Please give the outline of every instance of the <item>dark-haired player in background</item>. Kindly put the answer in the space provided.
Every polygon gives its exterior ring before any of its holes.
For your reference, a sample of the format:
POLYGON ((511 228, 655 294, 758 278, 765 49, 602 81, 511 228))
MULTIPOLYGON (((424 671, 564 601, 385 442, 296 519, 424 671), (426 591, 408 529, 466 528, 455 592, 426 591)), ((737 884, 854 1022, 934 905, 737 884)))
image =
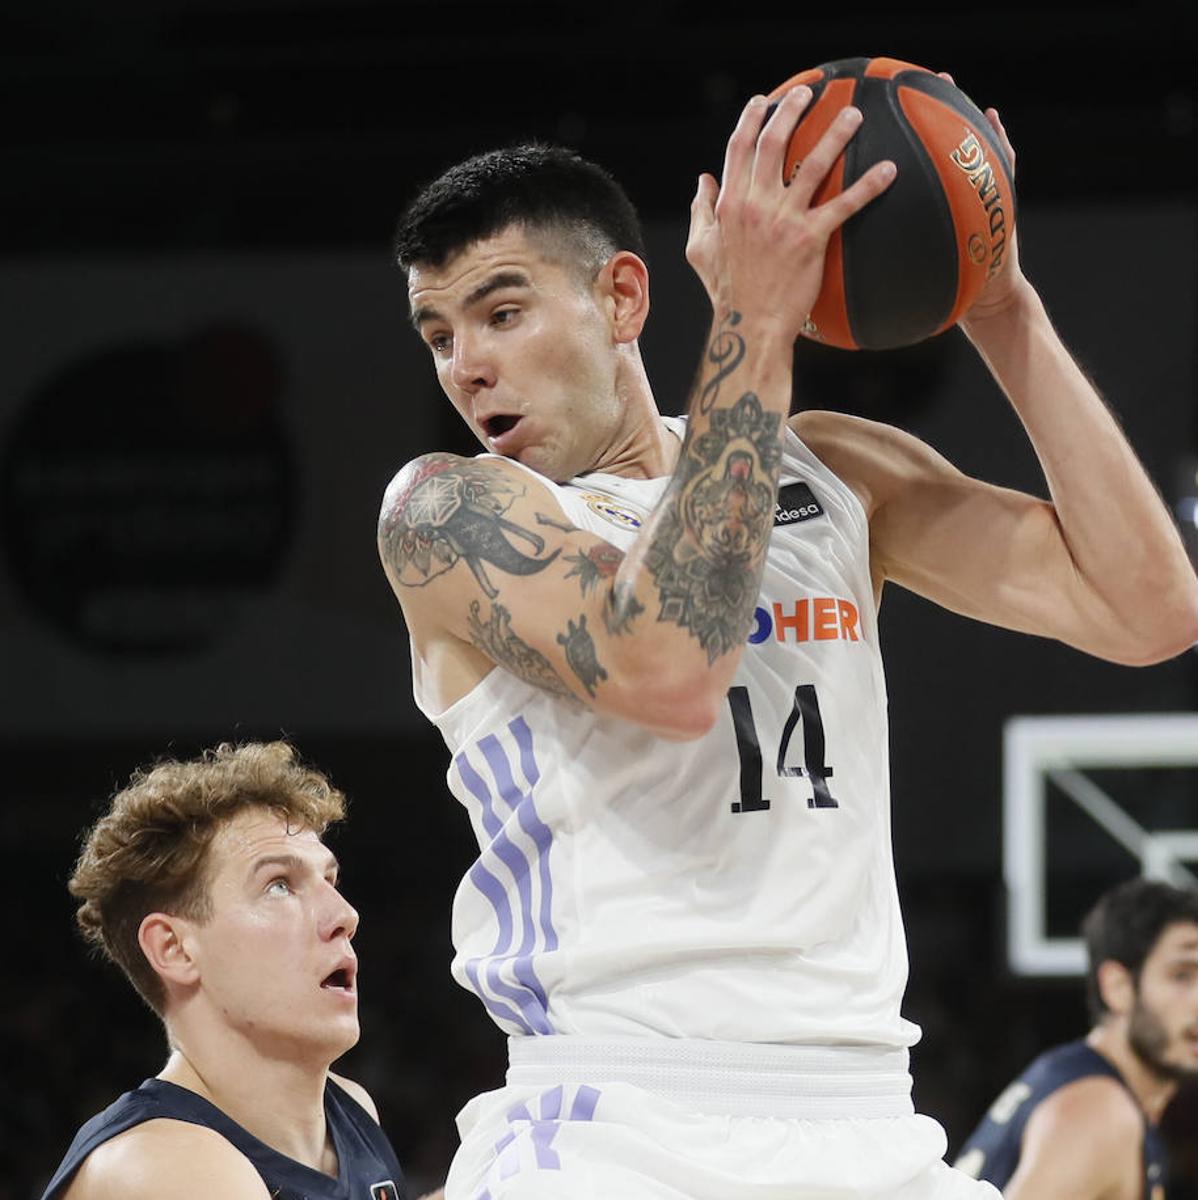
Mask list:
POLYGON ((42 1200, 371 1200, 403 1200, 404 1180, 369 1095, 359 1085, 332 1075, 328 1066, 358 1041, 356 957, 351 946, 359 916, 337 888, 338 861, 320 839, 327 826, 344 817, 344 798, 323 775, 297 761, 289 744, 221 745, 193 762, 166 761, 135 775, 89 832, 69 887, 81 903, 76 917, 85 937, 118 965, 164 1024, 171 1054, 160 1073, 118 1099, 79 1130, 42 1200))
POLYGON ((997 1185, 1007 1200, 1164 1200, 1167 1169, 1157 1123, 1181 1081, 1198 1079, 1198 891, 1178 889, 1163 883, 1136 878, 1103 895, 1082 926, 1088 953, 1087 1002, 1094 1026, 1086 1038, 1047 1051, 998 1097, 957 1158, 957 1169, 997 1185))

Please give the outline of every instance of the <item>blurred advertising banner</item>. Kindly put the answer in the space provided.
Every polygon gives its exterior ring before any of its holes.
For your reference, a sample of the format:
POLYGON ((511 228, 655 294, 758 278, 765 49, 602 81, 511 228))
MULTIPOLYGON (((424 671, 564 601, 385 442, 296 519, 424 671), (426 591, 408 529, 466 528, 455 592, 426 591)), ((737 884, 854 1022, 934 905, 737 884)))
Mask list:
POLYGON ((3 275, 5 343, 0 365, 0 702, 6 734, 109 734, 123 731, 211 727, 218 735, 242 729, 382 729, 414 721, 409 695, 406 635, 374 550, 377 507, 388 478, 407 458, 436 444, 442 399, 409 328, 403 277, 381 253, 60 260, 6 264, 3 275))

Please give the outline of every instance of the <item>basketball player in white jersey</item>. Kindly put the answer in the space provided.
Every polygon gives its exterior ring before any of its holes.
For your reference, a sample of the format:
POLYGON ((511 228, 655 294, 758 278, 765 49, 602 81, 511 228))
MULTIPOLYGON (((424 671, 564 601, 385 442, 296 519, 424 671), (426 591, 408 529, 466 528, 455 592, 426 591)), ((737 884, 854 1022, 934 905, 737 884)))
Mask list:
POLYGON ((875 614, 883 584, 891 579, 962 614, 1061 640, 1118 663, 1153 663, 1198 640, 1198 584, 1169 516, 1105 406, 1063 347, 1012 253, 962 323, 1029 430, 1053 499, 1047 502, 965 477, 925 444, 892 427, 824 412, 789 413, 793 346, 819 290, 829 235, 888 185, 894 168, 882 162, 839 197, 817 205, 813 195, 861 119, 846 108, 788 185, 782 183, 783 148, 811 93, 796 87, 769 117, 762 97, 748 103, 728 143, 722 181, 700 177, 686 252, 714 305, 713 329, 687 421, 660 417, 636 344, 650 307, 638 225, 626 196, 602 170, 563 150, 533 146, 485 154, 451 169, 408 206, 396 241, 416 328, 429 349, 440 385, 488 452, 474 459, 430 453, 405 466, 387 490, 380 519, 380 552, 410 629, 416 699, 450 747, 449 785, 468 812, 481 849, 454 902, 455 973, 511 1036, 507 1084, 464 1108, 447 1200, 896 1197, 906 1200, 997 1195, 943 1164, 944 1132, 912 1109, 907 1057, 919 1031, 899 1015, 907 962, 890 852, 886 701, 875 614))

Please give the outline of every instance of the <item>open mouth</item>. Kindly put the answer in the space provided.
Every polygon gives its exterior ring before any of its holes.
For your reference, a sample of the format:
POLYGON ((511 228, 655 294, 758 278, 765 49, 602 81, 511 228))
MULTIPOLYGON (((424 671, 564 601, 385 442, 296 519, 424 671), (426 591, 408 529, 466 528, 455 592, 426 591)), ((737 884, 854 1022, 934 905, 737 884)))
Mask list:
POLYGON ((349 992, 354 990, 354 974, 349 968, 342 967, 330 973, 321 983, 322 988, 349 992))
POLYGON ((511 430, 520 420, 519 416, 507 414, 500 414, 483 419, 482 427, 488 438, 494 439, 511 430))

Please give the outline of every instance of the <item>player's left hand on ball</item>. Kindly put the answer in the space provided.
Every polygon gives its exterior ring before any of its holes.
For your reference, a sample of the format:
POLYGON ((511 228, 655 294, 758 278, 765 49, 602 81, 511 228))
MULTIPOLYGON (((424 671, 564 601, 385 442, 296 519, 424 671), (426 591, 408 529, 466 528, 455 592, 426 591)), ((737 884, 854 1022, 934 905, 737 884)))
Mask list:
MULTIPOLYGON (((1018 247, 1018 220, 1010 226, 1003 261, 995 275, 987 280, 974 303, 960 319, 964 322, 995 315, 1010 306, 1026 284, 1019 262, 1018 247)), ((984 114, 1006 155, 1010 167, 1013 183, 1016 170, 1016 154, 996 109, 992 107, 985 110, 984 114)))
MULTIPOLYGON (((1018 258, 1017 233, 1017 221, 1011 227, 1002 265, 996 275, 986 282, 974 303, 961 318, 961 322, 993 315, 1003 310, 1012 302, 1024 281, 1018 258)), ((1016 168, 1015 152, 996 109, 992 107, 985 110, 984 114, 1006 155, 1010 167, 1013 184, 1016 168)), ((955 80, 950 73, 941 70, 937 75, 955 87, 955 80)))

